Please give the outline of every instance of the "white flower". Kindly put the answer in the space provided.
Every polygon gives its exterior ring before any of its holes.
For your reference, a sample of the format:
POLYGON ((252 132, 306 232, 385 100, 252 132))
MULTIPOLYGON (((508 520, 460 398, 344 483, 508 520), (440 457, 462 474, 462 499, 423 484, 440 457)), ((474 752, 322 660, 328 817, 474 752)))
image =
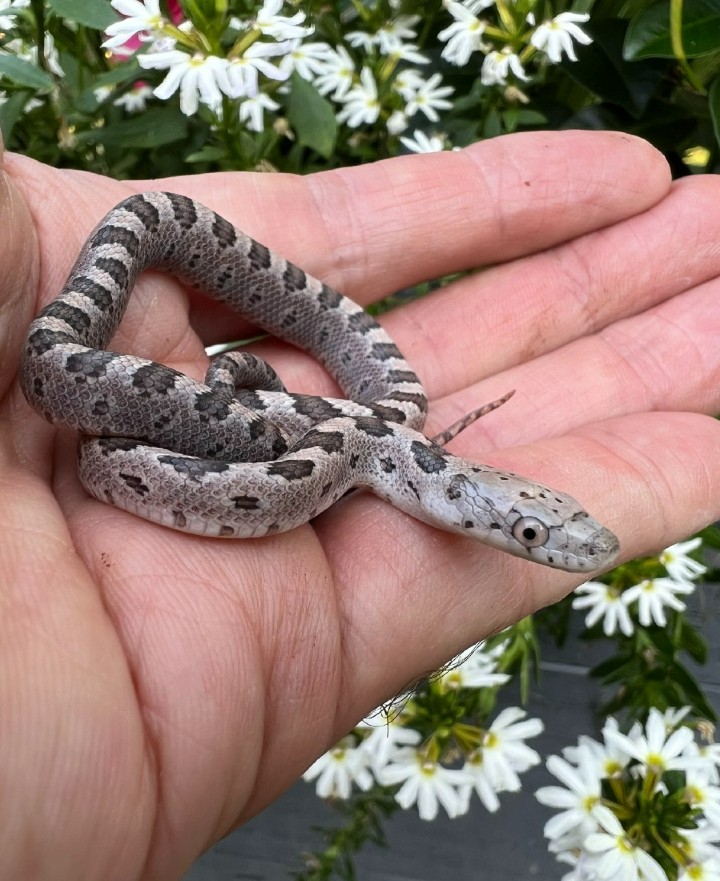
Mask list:
POLYGON ((280 71, 287 77, 295 70, 299 76, 307 80, 312 80, 315 75, 323 73, 326 67, 326 61, 332 48, 326 43, 318 42, 312 43, 298 41, 292 41, 292 47, 288 53, 284 55, 279 66, 280 71))
POLYGON ((412 40, 417 36, 414 26, 420 20, 420 16, 416 15, 405 15, 400 16, 381 27, 376 34, 376 41, 381 52, 385 54, 390 54, 395 52, 404 40, 412 40))
POLYGON ((380 110, 376 83, 370 69, 364 66, 360 73, 360 83, 354 85, 344 98, 345 106, 338 114, 337 118, 339 122, 346 122, 350 127, 354 128, 364 123, 371 124, 377 120, 380 110))
MULTIPOLYGON (((471 688, 494 687, 505 683, 510 679, 509 675, 495 672, 497 662, 498 652, 486 652, 484 642, 480 642, 471 649, 452 660, 435 680, 441 683, 447 690, 457 690, 461 688, 471 688)), ((414 152, 435 152, 443 149, 442 139, 434 138, 435 145, 421 132, 416 132, 418 144, 424 143, 427 149, 423 150, 418 149, 414 152)), ((409 139, 400 138, 409 147, 409 139)))
POLYGON ((248 129, 252 131, 259 132, 263 131, 264 127, 264 110, 276 111, 280 105, 263 92, 259 92, 255 97, 248 97, 241 102, 239 109, 239 118, 241 122, 246 122, 248 129))
POLYGON ((593 40, 581 30, 577 23, 583 23, 589 21, 589 15, 570 12, 564 12, 545 22, 536 29, 531 36, 531 44, 537 49, 545 52, 552 63, 560 62, 563 51, 572 62, 577 60, 573 43, 573 37, 577 42, 587 45, 593 40))
POLYGON ((148 53, 138 56, 139 64, 145 68, 168 69, 168 74, 160 85, 154 89, 155 96, 163 100, 168 99, 180 88, 180 109, 186 115, 190 116, 197 112, 199 101, 216 111, 220 109, 222 101, 221 90, 227 90, 227 60, 216 56, 191 55, 180 50, 172 49, 165 52, 148 53))
MULTIPOLYGON (((38 64, 38 46, 34 43, 27 43, 17 38, 6 43, 0 51, 15 55, 24 60, 32 62, 34 64, 38 64)), ((48 69, 58 77, 64 77, 64 72, 59 62, 59 54, 55 46, 54 39, 50 32, 46 32, 44 38, 44 54, 48 69)), ((27 104, 25 110, 30 109, 27 104)))
POLYGON ((416 45, 409 43, 398 44, 388 53, 388 56, 396 61, 403 61, 415 64, 425 64, 429 63, 429 58, 421 53, 416 45))
POLYGON ((720 881, 720 859, 711 859, 700 863, 694 863, 684 868, 678 876, 677 881, 720 881))
POLYGON ((625 600, 629 603, 638 601, 638 617, 641 624, 646 627, 653 623, 661 627, 666 626, 667 621, 664 607, 669 607, 679 612, 686 608, 686 604, 676 598, 676 594, 690 594, 694 592, 694 584, 676 581, 670 578, 656 578, 644 580, 628 589, 624 593, 625 600))
POLYGON ((314 31, 314 27, 302 27, 305 17, 304 12, 299 12, 290 18, 277 14, 283 4, 283 0, 266 0, 255 17, 254 26, 264 34, 273 37, 278 40, 285 40, 301 38, 310 34, 314 31))
POLYGON ((686 772, 686 797, 690 805, 694 808, 702 810, 706 818, 717 833, 720 829, 720 787, 713 785, 711 777, 704 768, 689 768, 686 772))
POLYGON ((554 755, 548 757, 546 767, 566 788, 555 786, 542 787, 535 792, 536 797, 542 804, 562 810, 545 824, 544 835, 550 839, 560 839, 570 835, 574 837, 579 845, 596 826, 592 811, 601 799, 601 776, 598 772, 597 761, 589 749, 579 747, 576 755, 578 767, 574 767, 562 758, 554 755))
POLYGON ((438 38, 448 43, 441 52, 443 58, 456 65, 461 66, 467 63, 472 53, 482 49, 484 45, 482 39, 485 26, 471 11, 460 3, 450 0, 445 5, 449 12, 456 20, 453 24, 438 33, 438 38))
POLYGON ((113 103, 118 106, 122 106, 126 112, 137 112, 145 110, 147 101, 153 93, 152 88, 145 84, 141 84, 134 87, 116 99, 113 103))
POLYGON ((349 32, 346 36, 348 43, 354 48, 361 48, 366 52, 371 52, 377 41, 376 36, 362 31, 349 32))
POLYGON ((468 810, 470 795, 474 789, 483 804, 489 812, 494 813, 499 809, 500 804, 496 789, 488 775, 483 760, 483 752, 479 749, 469 755, 464 765, 463 769, 468 776, 468 782, 460 790, 468 810))
POLYGON ((452 87, 439 85, 442 79, 441 74, 435 73, 419 88, 408 102, 405 111, 409 118, 420 110, 431 122, 436 122, 440 119, 437 110, 452 108, 452 103, 446 100, 446 96, 454 91, 452 87))
POLYGON ((625 636, 631 636, 634 628, 628 610, 628 602, 624 593, 619 591, 613 587, 599 582, 590 581, 578 587, 575 591, 576 598, 572 602, 572 608, 577 609, 590 609, 585 619, 586 626, 591 627, 603 617, 603 630, 606 636, 614 634, 618 626, 625 636))
POLYGON ((349 91, 353 83, 355 68, 352 58, 343 46, 339 45, 336 50, 330 50, 325 58, 322 72, 316 78, 315 85, 320 93, 324 95, 333 93, 330 97, 337 101, 343 100, 349 91))
MULTIPOLYGON (((30 4, 30 0, 0 0, 0 12, 14 11, 19 9, 28 7, 30 4)), ((8 30, 15 26, 16 20, 15 14, 11 15, 0 15, 0 30, 8 30)))
POLYGON ((397 751, 391 761, 381 772, 378 779, 384 785, 392 786, 402 784, 400 788, 395 794, 395 799, 405 810, 417 802, 419 816, 425 820, 432 820, 437 816, 439 803, 451 818, 459 815, 466 810, 466 805, 459 791, 458 787, 467 781, 467 776, 463 771, 447 769, 439 763, 429 760, 422 750, 418 750, 413 747, 406 747, 397 751))
POLYGON ((474 14, 494 5, 495 0, 462 0, 463 5, 467 8, 474 14))
POLYGON ((122 46, 131 38, 137 35, 140 40, 151 39, 150 35, 160 32, 165 24, 165 19, 160 10, 159 0, 112 0, 112 7, 126 18, 109 26, 106 30, 108 37, 102 44, 104 48, 114 49, 122 46))
POLYGON ((404 746, 417 745, 421 740, 421 736, 418 731, 392 721, 388 722, 380 727, 372 723, 372 715, 356 726, 356 730, 363 732, 368 732, 358 748, 365 753, 368 763, 376 777, 380 775, 384 767, 392 760, 395 753, 404 746))
POLYGON ((500 51, 492 51, 487 54, 483 62, 481 73, 481 80, 484 85, 506 85, 508 75, 511 71, 518 79, 526 81, 528 80, 518 56, 507 47, 500 51))
POLYGON ((540 763, 540 755, 523 742, 527 738, 534 737, 541 733, 544 726, 540 719, 525 719, 526 712, 516 707, 503 709, 485 734, 481 746, 485 773, 497 791, 517 791, 521 786, 518 774, 540 763))
MULTIPOLYGON (((412 152, 420 153, 441 152, 444 148, 444 137, 439 135, 433 135, 429 137, 421 131, 418 130, 414 132, 413 138, 405 137, 400 137, 400 140, 406 148, 412 152)), ((486 676, 495 678, 495 682, 487 684, 500 684, 510 678, 506 674, 490 673, 486 676)))
POLYGON ((708 860, 720 860, 720 849, 714 844, 720 840, 720 831, 706 821, 700 821, 697 828, 693 829, 683 830, 683 834, 686 844, 686 853, 694 863, 703 863, 708 860))
POLYGON ((258 71, 270 79, 283 80, 289 75, 281 67, 269 62, 266 58, 285 54, 289 43, 269 43, 255 42, 242 55, 228 61, 225 70, 227 82, 219 86, 230 98, 247 97, 255 98, 259 91, 258 71))
POLYGON ((615 744, 633 758, 642 763, 651 771, 660 775, 668 770, 688 767, 687 756, 682 756, 690 744, 694 744, 693 733, 688 727, 682 726, 668 735, 663 716, 657 709, 651 708, 644 732, 641 731, 633 735, 625 735, 616 730, 606 729, 605 736, 607 741, 615 744))
POLYGON ((346 799, 350 797, 353 783, 366 792, 373 784, 372 775, 367 767, 367 758, 365 753, 351 745, 351 738, 347 738, 317 759, 303 775, 303 779, 309 782, 317 777, 316 789, 317 795, 323 798, 336 797, 346 799))
POLYGON ((407 102, 413 99, 417 91, 425 85, 425 81, 421 74, 414 68, 406 68, 398 73, 392 83, 394 90, 398 92, 407 102))
POLYGON ((665 568, 670 578, 682 582, 696 579, 705 573, 707 569, 704 565, 689 556, 690 552, 698 548, 703 541, 699 536, 688 541, 677 543, 666 549, 659 556, 659 561, 665 568))
POLYGON ((604 832, 591 833, 584 842, 584 849, 595 858, 590 865, 597 878, 620 881, 667 881, 667 877, 661 866, 647 853, 633 844, 628 838, 625 831, 616 816, 606 807, 599 805, 595 808, 595 818, 604 832))

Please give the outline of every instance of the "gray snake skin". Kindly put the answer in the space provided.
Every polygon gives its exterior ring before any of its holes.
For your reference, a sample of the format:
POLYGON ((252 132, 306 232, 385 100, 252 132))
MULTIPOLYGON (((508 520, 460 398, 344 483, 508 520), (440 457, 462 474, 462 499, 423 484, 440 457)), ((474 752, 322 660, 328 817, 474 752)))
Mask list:
POLYGON ((109 212, 87 240, 62 292, 32 322, 23 354, 20 375, 26 399, 49 420, 80 431, 79 466, 81 482, 92 496, 157 523, 183 531, 210 536, 247 538, 280 533, 308 522, 353 487, 366 487, 415 518, 536 562, 569 571, 590 571, 607 566, 618 552, 618 540, 567 495, 509 473, 454 456, 422 434, 428 402, 418 378, 384 330, 362 308, 236 229, 232 224, 192 199, 177 194, 149 192, 129 197, 109 212), (213 361, 203 384, 156 362, 105 350, 121 321, 137 276, 148 267, 164 270, 228 305, 265 329, 314 355, 338 382, 348 400, 288 394, 269 366, 248 355, 229 353, 213 361))

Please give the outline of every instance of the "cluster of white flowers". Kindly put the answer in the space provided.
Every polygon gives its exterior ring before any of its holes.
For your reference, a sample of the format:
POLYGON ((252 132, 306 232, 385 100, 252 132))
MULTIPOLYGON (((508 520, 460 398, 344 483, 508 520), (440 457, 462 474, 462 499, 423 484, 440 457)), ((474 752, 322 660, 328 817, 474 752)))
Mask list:
MULTIPOLYGON (((349 798, 353 785, 367 792, 375 783, 397 787, 394 796, 399 805, 406 809, 416 805, 421 819, 434 820, 441 805, 451 818, 468 812, 474 791, 490 812, 499 808, 498 792, 519 790, 521 786, 519 775, 540 762, 538 753, 526 745, 525 740, 541 733, 543 726, 539 719, 526 719, 524 710, 512 707, 501 711, 488 729, 477 729, 478 745, 466 754, 461 767, 446 767, 441 760, 431 755, 419 732, 412 728, 412 713, 403 714, 379 726, 374 713, 337 745, 318 759, 303 776, 306 781, 316 780, 316 793, 322 797, 349 798)), ((472 688, 495 687, 507 681, 508 675, 496 672, 497 661, 504 647, 487 650, 482 642, 455 664, 448 665, 436 682, 447 691, 472 688)))
POLYGON ((482 84, 506 86, 511 73, 521 82, 529 79, 523 64, 537 50, 544 59, 552 63, 558 63, 565 54, 570 60, 577 60, 573 40, 586 45, 593 41, 579 26, 589 20, 589 15, 565 11, 535 27, 535 19, 531 12, 527 17, 530 48, 519 55, 508 44, 497 47, 497 40, 502 41, 503 35, 490 27, 488 22, 478 17, 477 13, 494 5, 494 0, 444 0, 443 4, 454 19, 453 23, 439 33, 439 39, 446 43, 441 55, 451 63, 460 66, 466 65, 474 53, 479 52, 484 56, 481 71, 482 84), (492 32, 493 43, 485 39, 492 32))
POLYGON ((667 873, 649 851, 662 858, 672 854, 677 881, 716 881, 720 876, 720 819, 720 744, 698 745, 691 728, 681 723, 689 711, 685 708, 665 711, 651 710, 646 725, 635 724, 627 735, 621 733, 615 720, 609 717, 603 730, 603 743, 581 736, 577 746, 564 749, 563 756, 549 756, 546 768, 564 785, 541 787, 535 795, 541 803, 560 811, 544 826, 550 849, 559 860, 574 867, 562 881, 608 881, 621 878, 625 881, 668 881, 667 873), (668 786, 662 777, 669 771, 682 771, 684 784, 680 790, 668 786), (668 824, 664 807, 671 799, 674 824, 668 824))
POLYGON ((604 633, 610 637, 618 629, 627 636, 633 635, 636 619, 643 627, 653 624, 664 627, 667 622, 665 609, 669 608, 682 612, 687 606, 677 596, 691 594, 695 588, 693 581, 705 573, 706 567, 688 555, 702 543, 700 537, 673 545, 660 554, 659 561, 666 569, 667 577, 645 579, 623 591, 612 585, 599 582, 587 582, 576 589, 572 608, 587 610, 585 622, 589 628, 602 619, 604 633))

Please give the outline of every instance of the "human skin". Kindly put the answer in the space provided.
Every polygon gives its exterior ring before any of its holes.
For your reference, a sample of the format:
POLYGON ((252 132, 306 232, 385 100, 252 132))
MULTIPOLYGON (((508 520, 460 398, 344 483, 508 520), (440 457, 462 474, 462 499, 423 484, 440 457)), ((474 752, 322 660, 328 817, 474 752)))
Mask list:
MULTIPOLYGON (((103 213, 128 194, 159 187, 197 198, 311 273, 364 304, 428 278, 490 265, 381 319, 426 386, 431 402, 427 433, 433 435, 466 412, 515 388, 515 398, 452 440, 451 451, 541 480, 574 495, 620 538, 624 559, 667 547, 720 516, 720 389, 720 181, 709 175, 672 183, 665 162, 648 144, 623 134, 566 132, 500 137, 459 152, 412 156, 309 176, 227 173, 156 181, 120 182, 7 154, 0 189, 0 822, 0 878, 17 881, 172 881, 211 843, 269 804, 369 709, 462 648, 567 594, 581 578, 535 565, 415 521, 367 493, 355 494, 309 525, 279 536, 226 542, 172 532, 91 500, 77 481, 73 433, 49 425, 27 405, 19 389, 17 366, 27 326, 37 310, 57 295, 83 241, 103 213)), ((165 276, 148 273, 137 286, 113 348, 156 359, 201 379, 206 366, 203 346, 249 332, 246 323, 165 276)), ((279 341, 255 345, 296 393, 339 394, 333 382, 312 359, 279 341)))

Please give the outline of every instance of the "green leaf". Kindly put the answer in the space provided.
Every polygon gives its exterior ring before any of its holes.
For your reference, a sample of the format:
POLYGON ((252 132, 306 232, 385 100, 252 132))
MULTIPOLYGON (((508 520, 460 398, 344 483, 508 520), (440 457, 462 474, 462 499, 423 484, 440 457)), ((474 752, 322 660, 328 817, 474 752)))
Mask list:
POLYGON ((185 156, 185 161, 189 163, 208 162, 216 162, 227 157, 227 152, 223 147, 210 145, 203 147, 197 151, 185 156))
POLYGON ((118 16, 112 8, 108 0, 64 0, 48 0, 49 7, 60 17, 95 30, 103 31, 111 24, 119 20, 118 16))
POLYGON ((156 108, 134 117, 102 128, 76 133, 77 140, 110 144, 115 146, 144 149, 151 149, 185 139, 187 134, 188 121, 173 108, 156 108))
MULTIPOLYGON (((661 0, 631 20, 624 46, 624 57, 629 60, 654 57, 674 58, 670 33, 670 0, 661 0)), ((682 42, 686 57, 695 57, 716 51, 720 42, 720 3, 716 0, 685 0, 683 8, 682 42)))
POLYGON ((11 133, 15 125, 23 114, 25 104, 32 95, 24 90, 11 93, 5 102, 0 105, 0 131, 6 143, 9 143, 11 133))
POLYGON ((38 90, 50 89, 54 83, 52 77, 44 71, 32 63, 9 54, 0 54, 0 79, 6 78, 18 85, 38 90))
POLYGON ((666 66, 665 62, 654 61, 632 62, 623 57, 623 44, 626 40, 626 22, 618 19, 601 19, 588 23, 585 29, 593 39, 592 44, 578 48, 578 62, 564 61, 561 66, 567 75, 595 95, 612 104, 618 105, 636 118, 643 112, 662 79, 666 66))
POLYGON ((287 103, 288 118, 300 144, 314 150, 325 158, 329 158, 334 151, 337 134, 337 123, 332 105, 319 93, 315 87, 294 73, 292 77, 292 84, 287 103))

